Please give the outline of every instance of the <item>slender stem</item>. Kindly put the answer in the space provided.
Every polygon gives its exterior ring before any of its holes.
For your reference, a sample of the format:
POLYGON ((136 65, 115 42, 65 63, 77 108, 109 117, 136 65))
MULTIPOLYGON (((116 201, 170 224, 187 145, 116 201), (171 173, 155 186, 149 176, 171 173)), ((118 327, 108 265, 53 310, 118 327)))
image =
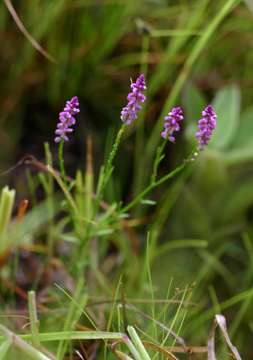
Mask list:
MULTIPOLYGON (((109 173, 111 172, 113 167, 112 164, 118 150, 121 140, 122 137, 125 130, 126 125, 124 123, 119 130, 116 137, 115 141, 113 145, 112 150, 110 154, 107 162, 105 168, 105 175, 110 175, 109 173)), ((109 180, 105 177, 105 181, 107 181, 109 180)), ((105 183, 104 185, 106 185, 105 183)))
POLYGON ((98 187, 96 199, 95 210, 97 210, 98 205, 102 197, 103 193, 103 192, 112 173, 113 169, 113 161, 116 155, 126 126, 127 125, 123 124, 122 125, 118 132, 115 140, 113 144, 112 149, 109 155, 109 157, 105 165, 104 170, 102 174, 102 178, 100 184, 98 187))
POLYGON ((68 201, 70 206, 72 209, 75 216, 78 216, 78 209, 74 200, 62 179, 54 170, 49 164, 47 167, 47 168, 50 174, 51 173, 54 178, 55 179, 62 190, 65 196, 68 201))
POLYGON ((162 145, 158 147, 155 160, 154 159, 153 171, 151 177, 151 184, 156 182, 154 181, 156 180, 158 167, 160 163, 164 156, 163 153, 163 151, 167 143, 167 139, 165 139, 162 145))
POLYGON ((28 294, 28 301, 29 315, 31 330, 32 338, 32 342, 35 347, 39 347, 40 346, 39 333, 39 321, 37 315, 36 303, 35 292, 33 291, 29 291, 28 294))
MULTIPOLYGON (((87 227, 85 237, 87 240, 90 238, 91 228, 91 224, 94 224, 99 207, 100 202, 101 202, 104 190, 109 180, 113 170, 113 162, 118 150, 122 137, 126 127, 123 123, 117 134, 107 161, 104 167, 101 172, 99 179, 96 193, 96 197, 92 211, 93 213, 90 222, 87 227)), ((87 245, 87 241, 84 240, 82 243, 77 256, 80 260, 77 260, 77 267, 83 271, 86 264, 84 260, 86 257, 87 245)))
POLYGON ((66 175, 64 161, 64 155, 63 157, 64 149, 64 142, 63 138, 60 142, 58 151, 59 163, 61 175, 64 182, 65 184, 66 182, 66 175))
POLYGON ((173 171, 165 175, 160 179, 152 183, 138 195, 127 205, 121 210, 122 213, 126 212, 138 203, 150 192, 155 188, 157 187, 168 180, 172 178, 184 169, 186 165, 186 162, 185 162, 180 166, 178 167, 173 171))
POLYGON ((15 190, 10 190, 6 185, 2 190, 0 198, 0 254, 6 250, 9 246, 11 249, 11 241, 10 237, 6 236, 7 229, 11 219, 11 216, 13 209, 15 197, 15 190))
MULTIPOLYGON (((47 186, 44 186, 48 199, 48 211, 50 212, 51 216, 49 221, 48 232, 48 258, 51 259, 54 253, 54 235, 53 237, 54 223, 53 217, 54 211, 54 203, 53 199, 54 187, 54 182, 53 177, 51 173, 49 173, 47 179, 47 186)), ((50 150, 49 143, 46 142, 44 145, 45 150, 46 164, 50 166, 52 168, 53 166, 52 155, 50 150)))

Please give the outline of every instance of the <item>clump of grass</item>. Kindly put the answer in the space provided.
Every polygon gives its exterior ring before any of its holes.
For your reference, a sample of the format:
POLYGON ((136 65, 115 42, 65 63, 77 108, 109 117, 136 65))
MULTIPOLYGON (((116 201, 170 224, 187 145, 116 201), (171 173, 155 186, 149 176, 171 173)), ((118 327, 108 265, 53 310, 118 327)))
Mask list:
MULTIPOLYGON (((114 161, 120 148, 120 144, 124 133, 135 119, 140 108, 138 97, 145 101, 142 91, 145 90, 145 85, 138 85, 138 81, 144 82, 144 75, 140 75, 136 82, 131 84, 132 91, 128 96, 129 103, 124 109, 123 124, 120 128, 111 149, 109 155, 101 169, 95 195, 93 191, 93 167, 90 141, 88 145, 87 166, 84 182, 81 175, 78 171, 75 179, 68 178, 65 169, 63 147, 64 142, 69 140, 66 133, 70 132, 68 120, 72 126, 75 121, 72 115, 79 112, 77 96, 66 103, 65 111, 60 113, 60 122, 57 127, 57 136, 56 140, 59 144, 59 155, 60 173, 53 168, 49 146, 45 145, 47 166, 40 166, 53 178, 40 177, 50 205, 49 210, 53 207, 52 178, 56 181, 62 192, 64 198, 61 208, 63 226, 59 235, 64 240, 72 238, 74 246, 70 248, 66 258, 72 265, 66 268, 74 283, 74 291, 72 296, 63 288, 63 292, 71 301, 66 317, 62 322, 62 329, 55 338, 55 333, 43 334, 49 341, 53 339, 59 341, 56 353, 56 359, 64 359, 67 352, 71 355, 73 351, 72 346, 73 334, 80 340, 84 334, 87 340, 101 339, 105 341, 105 355, 109 346, 118 358, 131 358, 130 354, 134 360, 151 359, 145 345, 140 338, 134 327, 128 325, 127 314, 128 308, 139 311, 126 303, 123 291, 121 303, 122 310, 118 307, 118 333, 112 333, 115 308, 119 294, 119 286, 116 291, 107 326, 107 332, 101 333, 93 315, 84 310, 88 305, 89 293, 87 281, 89 274, 106 288, 109 284, 97 265, 108 251, 108 247, 105 242, 102 254, 99 248, 94 262, 93 246, 97 237, 102 236, 109 230, 116 232, 122 231, 125 227, 129 229, 129 210, 144 201, 146 196, 165 182, 190 168, 209 141, 216 124, 216 116, 211 106, 202 112, 202 117, 199 121, 201 134, 197 132, 197 142, 190 154, 176 169, 159 178, 159 165, 164 156, 164 148, 169 141, 175 142, 174 131, 180 129, 179 124, 183 119, 182 110, 178 108, 173 109, 165 119, 165 130, 162 134, 165 140, 158 150, 150 177, 150 184, 127 205, 117 204, 109 204, 105 202, 105 191, 114 170, 114 161), (108 343, 109 339, 118 340, 128 348, 129 354, 125 353, 108 343), (72 230, 67 238, 64 230, 66 226, 72 230), (79 326, 87 331, 80 331, 81 338, 75 330, 79 326), (82 314, 89 325, 83 325, 82 314), (131 113, 131 122, 128 118, 128 112, 131 113), (120 331, 124 324, 124 333, 120 331), (202 138, 208 131, 207 138, 202 138), (211 120, 212 127, 208 128, 211 120), (90 326, 95 329, 89 331, 90 326)), ((182 328, 187 311, 181 311, 188 295, 188 289, 185 288, 169 329, 159 321, 161 314, 165 317, 166 309, 157 314, 151 271, 151 257, 155 251, 153 242, 151 249, 148 240, 147 256, 144 262, 144 275, 141 279, 141 288, 147 280, 149 291, 151 295, 152 313, 151 317, 142 312, 138 313, 151 321, 144 332, 136 323, 137 328, 148 338, 148 345, 158 357, 160 353, 166 353, 173 358, 174 342, 178 341, 186 348, 185 341, 180 338, 178 334, 182 328), (174 340, 171 344, 171 350, 164 348, 171 335, 174 340)), ((32 346, 2 325, 1 330, 6 339, 2 346, 4 353, 9 351, 10 339, 12 345, 34 359, 49 359, 55 357, 42 348, 41 343, 43 336, 40 332, 36 306, 35 291, 29 291, 28 298, 32 346)), ((57 256, 58 237, 51 233, 54 226, 50 223, 49 262, 53 256, 57 256)), ((80 350, 75 350, 77 354, 81 354, 80 350)), ((8 220, 11 212, 8 211, 8 220)))

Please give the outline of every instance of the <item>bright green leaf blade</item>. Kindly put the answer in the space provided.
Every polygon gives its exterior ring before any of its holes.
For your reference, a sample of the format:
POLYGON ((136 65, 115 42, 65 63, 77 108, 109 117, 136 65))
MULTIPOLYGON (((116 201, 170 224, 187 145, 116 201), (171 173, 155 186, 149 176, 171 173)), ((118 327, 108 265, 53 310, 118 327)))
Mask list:
POLYGON ((224 149, 228 147, 232 141, 237 131, 239 121, 240 107, 240 92, 239 88, 235 85, 230 85, 218 91, 213 101, 213 105, 218 117, 217 122, 217 127, 212 138, 210 142, 210 146, 217 149, 224 149))
POLYGON ((240 121, 240 125, 237 132, 233 142, 232 145, 233 148, 252 147, 253 149, 253 106, 252 106, 242 113, 240 121))
POLYGON ((10 348, 11 344, 12 343, 8 340, 4 341, 0 346, 0 360, 2 360, 6 359, 6 356, 10 348))

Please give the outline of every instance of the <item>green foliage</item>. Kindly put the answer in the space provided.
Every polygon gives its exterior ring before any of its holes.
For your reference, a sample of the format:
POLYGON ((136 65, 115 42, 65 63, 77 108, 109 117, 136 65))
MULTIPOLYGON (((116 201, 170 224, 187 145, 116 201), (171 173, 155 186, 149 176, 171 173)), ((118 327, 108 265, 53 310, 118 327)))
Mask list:
MULTIPOLYGON (((60 149, 62 175, 57 170, 55 148, 46 143, 44 163, 35 162, 36 168, 23 178, 23 167, 18 168, 20 176, 9 175, 19 198, 29 197, 31 209, 19 219, 9 219, 13 209, 14 192, 8 204, 1 198, 0 219, 6 241, 0 255, 1 277, 1 316, 0 359, 31 356, 36 359, 69 358, 91 352, 99 359, 176 359, 175 345, 186 352, 192 344, 206 344, 213 319, 217 313, 224 312, 232 341, 246 359, 251 350, 249 346, 253 327, 252 322, 253 230, 252 226, 253 184, 251 165, 253 158, 252 88, 250 80, 252 69, 252 52, 238 49, 249 48, 252 31, 252 15, 243 2, 234 0, 220 1, 198 0, 194 2, 140 1, 53 1, 29 0, 15 5, 16 11, 27 30, 56 60, 56 64, 43 57, 17 29, 4 4, 0 3, 0 35, 3 40, 1 69, 5 75, 2 80, 0 154, 1 169, 25 152, 33 152, 41 158, 41 151, 33 148, 34 144, 50 139, 58 112, 66 98, 74 94, 79 96, 83 114, 75 133, 81 147, 77 152, 70 146, 60 149), (145 72, 147 79, 147 103, 135 127, 120 129, 117 136, 113 127, 120 128, 119 112, 125 101, 127 83, 138 72, 145 72), (203 108, 209 102, 213 104, 218 115, 218 126, 210 145, 195 161, 191 161, 197 123, 203 108), (183 103, 186 120, 184 134, 175 146, 164 143, 158 148, 163 117, 175 103, 183 103), (16 309, 23 309, 26 291, 31 289, 29 300, 29 319, 16 316, 16 309), (85 153, 84 139, 87 139, 85 170, 83 157, 77 158, 76 154, 85 153)), ((224 360, 227 356, 227 347, 220 345, 217 352, 224 360)), ((204 358, 207 349, 202 347, 204 358)))
POLYGON ((239 122, 240 110, 240 93, 238 87, 232 85, 228 87, 224 88, 217 93, 213 101, 213 105, 216 111, 217 115, 219 119, 215 133, 210 143, 213 148, 219 150, 226 149, 231 143, 234 137, 236 136, 239 122))

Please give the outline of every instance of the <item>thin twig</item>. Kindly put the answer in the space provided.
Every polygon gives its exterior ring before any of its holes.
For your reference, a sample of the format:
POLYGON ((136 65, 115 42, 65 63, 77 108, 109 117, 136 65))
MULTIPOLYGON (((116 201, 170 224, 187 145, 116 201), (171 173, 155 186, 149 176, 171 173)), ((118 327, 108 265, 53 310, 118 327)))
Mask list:
POLYGON ((4 0, 4 2, 7 8, 11 15, 17 26, 21 32, 27 39, 38 52, 42 54, 45 58, 54 63, 57 64, 57 63, 56 59, 47 52, 32 36, 27 30, 20 19, 16 12, 15 8, 13 6, 11 1, 9 0, 4 0))

